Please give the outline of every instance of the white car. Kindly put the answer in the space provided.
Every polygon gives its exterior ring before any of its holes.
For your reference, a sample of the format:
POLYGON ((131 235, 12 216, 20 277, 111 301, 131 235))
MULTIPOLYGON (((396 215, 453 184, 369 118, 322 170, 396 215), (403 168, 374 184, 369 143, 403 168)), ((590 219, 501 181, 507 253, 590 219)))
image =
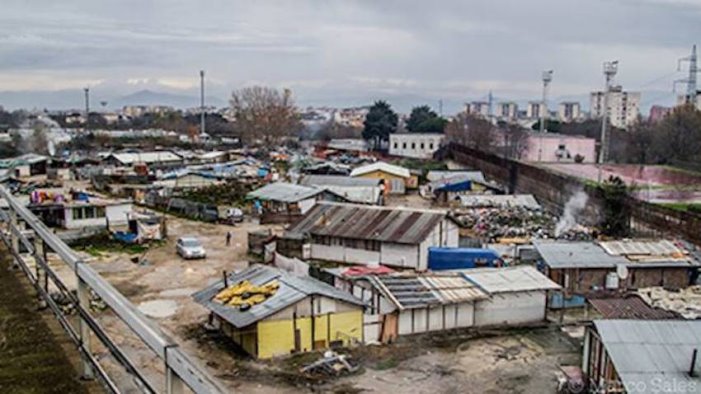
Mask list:
POLYGON ((185 259, 191 259, 206 258, 206 252, 200 241, 194 237, 182 237, 177 240, 176 246, 176 250, 178 255, 185 259))

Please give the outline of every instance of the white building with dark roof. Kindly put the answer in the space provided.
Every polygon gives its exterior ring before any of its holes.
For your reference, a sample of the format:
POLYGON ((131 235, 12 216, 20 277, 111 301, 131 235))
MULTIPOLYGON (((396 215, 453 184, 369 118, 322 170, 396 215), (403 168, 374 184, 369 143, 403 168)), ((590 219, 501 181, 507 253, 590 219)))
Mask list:
POLYGON ((457 247, 459 238, 458 227, 445 211, 395 208, 350 204, 319 202, 288 229, 285 238, 296 239, 308 245, 311 259, 368 265, 378 263, 390 266, 427 270, 428 248, 433 246, 450 247, 457 247))

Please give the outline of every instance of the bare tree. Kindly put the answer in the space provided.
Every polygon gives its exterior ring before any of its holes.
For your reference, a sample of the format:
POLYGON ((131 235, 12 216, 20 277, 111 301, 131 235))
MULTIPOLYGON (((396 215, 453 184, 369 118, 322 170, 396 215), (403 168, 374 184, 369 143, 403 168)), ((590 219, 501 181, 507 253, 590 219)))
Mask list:
POLYGON ((282 93, 275 89, 269 87, 255 86, 233 91, 230 103, 235 115, 235 123, 234 128, 243 140, 252 141, 259 140, 268 145, 280 142, 283 137, 291 135, 301 130, 301 123, 295 106, 289 90, 285 89, 282 93))
POLYGON ((497 142, 494 126, 488 120, 464 113, 460 113, 450 122, 446 128, 446 135, 449 141, 455 142, 476 149, 489 152, 493 151, 497 142))
POLYGON ((500 127, 500 132, 503 142, 504 156, 510 159, 520 160, 523 155, 528 150, 528 132, 523 128, 517 124, 510 123, 500 127))

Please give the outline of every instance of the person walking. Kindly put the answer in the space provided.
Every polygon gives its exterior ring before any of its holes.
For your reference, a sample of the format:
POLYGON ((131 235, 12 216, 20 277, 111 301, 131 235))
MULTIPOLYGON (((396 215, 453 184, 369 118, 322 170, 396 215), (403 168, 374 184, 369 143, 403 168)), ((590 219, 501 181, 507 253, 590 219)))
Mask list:
POLYGON ((230 246, 231 240, 232 235, 230 231, 229 230, 226 234, 226 246, 230 246))

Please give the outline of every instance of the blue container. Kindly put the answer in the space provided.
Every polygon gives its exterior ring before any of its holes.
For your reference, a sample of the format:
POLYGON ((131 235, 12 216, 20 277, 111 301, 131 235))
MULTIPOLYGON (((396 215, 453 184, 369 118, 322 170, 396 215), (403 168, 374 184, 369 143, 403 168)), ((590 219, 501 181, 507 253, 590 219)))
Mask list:
POLYGON ((493 267, 497 266, 497 262, 501 260, 500 255, 495 251, 491 249, 475 248, 452 248, 430 247, 428 257, 428 268, 435 271, 446 270, 465 269, 481 267, 493 267))

